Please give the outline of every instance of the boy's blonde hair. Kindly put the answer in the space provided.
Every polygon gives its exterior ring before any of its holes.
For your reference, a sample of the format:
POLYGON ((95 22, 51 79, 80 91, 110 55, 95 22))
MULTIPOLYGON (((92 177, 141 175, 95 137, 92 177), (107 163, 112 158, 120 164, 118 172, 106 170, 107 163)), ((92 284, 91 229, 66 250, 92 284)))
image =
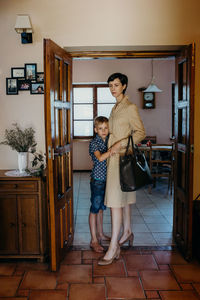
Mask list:
POLYGON ((108 123, 109 121, 107 117, 101 116, 99 116, 95 118, 94 123, 94 127, 96 127, 100 124, 104 123, 108 123))

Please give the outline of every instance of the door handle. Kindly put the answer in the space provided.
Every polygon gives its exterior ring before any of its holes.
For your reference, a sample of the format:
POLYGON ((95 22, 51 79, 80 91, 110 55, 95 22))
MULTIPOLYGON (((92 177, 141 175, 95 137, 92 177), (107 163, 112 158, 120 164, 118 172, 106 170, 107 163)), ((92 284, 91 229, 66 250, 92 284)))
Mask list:
POLYGON ((48 146, 48 158, 51 159, 51 157, 54 161, 55 156, 63 156, 63 153, 62 152, 58 153, 60 152, 55 152, 54 148, 51 148, 51 146, 48 146))
POLYGON ((63 152, 56 152, 55 153, 54 148, 52 148, 52 157, 54 161, 55 156, 63 156, 63 152))

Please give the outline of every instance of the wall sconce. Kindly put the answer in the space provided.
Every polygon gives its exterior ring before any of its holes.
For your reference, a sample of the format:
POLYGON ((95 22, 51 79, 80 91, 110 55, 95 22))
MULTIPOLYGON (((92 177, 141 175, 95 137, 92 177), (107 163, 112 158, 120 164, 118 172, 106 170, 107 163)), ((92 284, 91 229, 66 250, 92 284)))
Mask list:
POLYGON ((21 43, 23 44, 32 43, 32 32, 33 32, 29 16, 27 15, 17 15, 17 21, 16 19, 15 29, 17 33, 21 34, 21 43))

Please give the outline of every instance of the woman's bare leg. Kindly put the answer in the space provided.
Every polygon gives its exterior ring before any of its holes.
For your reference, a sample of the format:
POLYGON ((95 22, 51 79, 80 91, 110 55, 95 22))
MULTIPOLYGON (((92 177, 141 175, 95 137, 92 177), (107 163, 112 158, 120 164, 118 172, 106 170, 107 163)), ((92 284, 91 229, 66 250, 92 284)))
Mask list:
POLYGON ((129 204, 127 205, 123 208, 123 233, 120 239, 119 243, 121 243, 132 233, 131 226, 131 205, 129 204))
POLYGON ((97 225, 97 214, 91 213, 90 211, 89 218, 89 225, 90 229, 91 237, 90 247, 96 252, 103 252, 104 249, 103 248, 99 243, 97 237, 97 229, 96 231, 97 225))
POLYGON ((122 221, 122 208, 111 208, 111 212, 112 228, 112 232, 111 241, 108 249, 104 257, 105 260, 110 260, 114 255, 116 251, 118 244, 118 239, 121 227, 122 221))

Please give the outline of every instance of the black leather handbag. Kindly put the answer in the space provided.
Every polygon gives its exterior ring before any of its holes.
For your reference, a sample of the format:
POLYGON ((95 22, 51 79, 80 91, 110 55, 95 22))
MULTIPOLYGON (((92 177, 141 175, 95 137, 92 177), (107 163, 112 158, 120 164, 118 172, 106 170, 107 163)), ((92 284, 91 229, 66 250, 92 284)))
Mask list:
POLYGON ((136 145, 134 145, 132 135, 130 135, 128 139, 128 142, 125 153, 124 155, 120 156, 120 180, 121 190, 124 192, 128 192, 135 191, 139 189, 148 184, 152 184, 152 178, 150 170, 144 154, 142 153, 136 145), (130 141, 132 146, 132 150, 130 154, 129 151, 130 141))

